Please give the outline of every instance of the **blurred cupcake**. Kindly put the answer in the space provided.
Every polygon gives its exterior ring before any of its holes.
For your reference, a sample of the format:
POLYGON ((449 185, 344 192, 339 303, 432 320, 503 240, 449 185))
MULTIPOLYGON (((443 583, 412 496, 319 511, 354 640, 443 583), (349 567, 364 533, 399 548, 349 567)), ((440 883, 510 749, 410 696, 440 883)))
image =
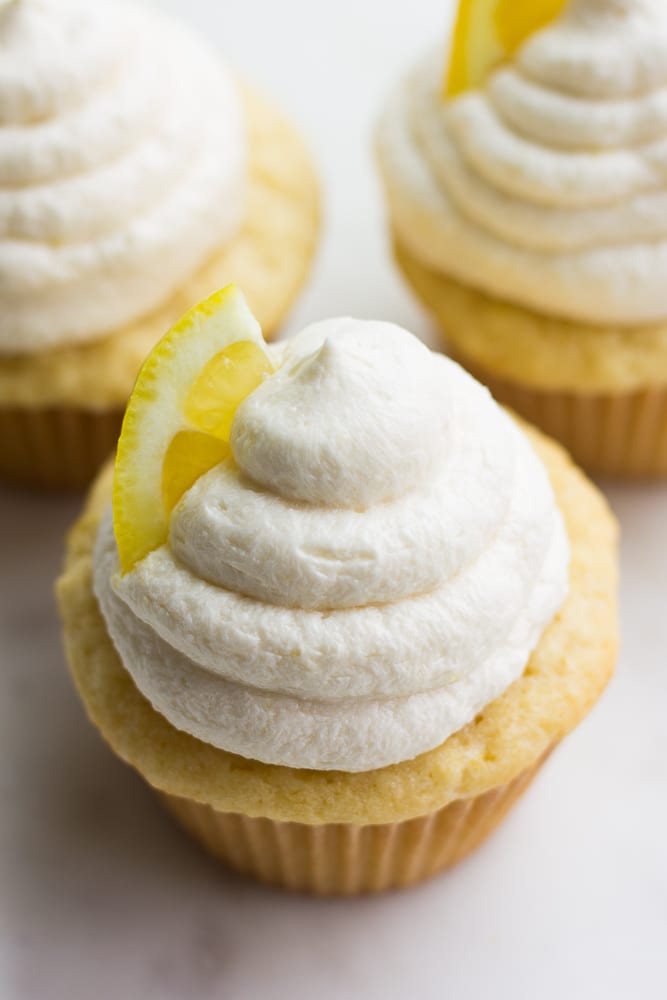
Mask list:
POLYGON ((375 891, 417 882, 464 857, 495 828, 560 740, 574 728, 598 698, 612 672, 616 649, 615 526, 605 502, 556 445, 512 420, 462 368, 392 324, 339 319, 316 324, 283 344, 267 348, 239 292, 228 288, 188 316, 155 350, 142 370, 125 416, 115 467, 102 473, 72 534, 58 592, 71 671, 88 713, 112 748, 139 771, 185 827, 216 856, 243 872, 291 889, 330 893, 375 891))
POLYGON ((391 97, 379 127, 378 145, 396 257, 409 283, 439 322, 453 355, 490 386, 496 396, 564 442, 577 460, 595 472, 627 476, 667 475, 667 8, 658 0, 546 0, 527 9, 499 0, 494 4, 462 3, 444 93, 438 60, 425 60, 391 97), (564 8, 555 21, 532 31, 564 8))
POLYGON ((189 305, 231 279, 241 281, 270 336, 303 282, 313 252, 318 224, 318 199, 311 161, 297 133, 264 98, 234 82, 205 43, 156 9, 100 0, 15 0, 0 9, 0 327, 0 477, 45 487, 74 487, 86 483, 116 442, 122 414, 140 363, 157 340, 189 305))

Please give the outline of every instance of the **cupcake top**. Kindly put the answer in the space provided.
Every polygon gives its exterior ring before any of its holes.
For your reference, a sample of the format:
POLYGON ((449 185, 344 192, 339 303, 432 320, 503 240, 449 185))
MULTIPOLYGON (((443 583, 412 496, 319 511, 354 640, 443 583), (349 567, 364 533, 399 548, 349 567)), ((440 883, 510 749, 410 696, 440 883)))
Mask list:
POLYGON ((95 553, 94 586, 110 635, 138 688, 173 725, 215 746, 263 762, 313 769, 370 770, 411 758, 445 741, 506 689, 524 670, 530 654, 566 596, 570 548, 545 470, 521 430, 462 369, 392 324, 337 319, 313 325, 291 340, 268 349, 276 367, 238 406, 231 425, 229 456, 196 481, 171 512, 168 540, 121 574, 110 509, 101 524, 95 553))
POLYGON ((494 295, 543 312, 584 322, 631 324, 667 318, 667 33, 667 6, 660 0, 571 0, 558 20, 529 38, 510 62, 491 74, 482 90, 471 90, 447 101, 442 97, 440 60, 428 59, 397 89, 386 109, 379 128, 379 156, 397 238, 426 265, 494 295))
POLYGON ((0 354, 28 353, 98 338, 155 308, 233 234, 242 219, 246 146, 242 109, 234 85, 208 48, 182 26, 155 10, 113 0, 16 0, 0 8, 0 293, 4 305, 0 317, 0 354))

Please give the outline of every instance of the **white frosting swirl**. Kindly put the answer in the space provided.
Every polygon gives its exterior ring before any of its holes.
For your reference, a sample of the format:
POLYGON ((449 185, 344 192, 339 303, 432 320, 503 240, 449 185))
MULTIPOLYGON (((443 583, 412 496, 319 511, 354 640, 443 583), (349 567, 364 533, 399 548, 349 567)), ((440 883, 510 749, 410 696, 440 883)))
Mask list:
POLYGON ((137 318, 158 305, 234 233, 242 217, 246 145, 242 110, 234 85, 205 45, 157 10, 106 0, 18 0, 0 11, 0 215, 0 354, 27 353, 49 347, 94 339, 137 318))
POLYGON ((521 674, 537 641, 563 600, 567 589, 568 542, 546 473, 522 432, 469 375, 397 326, 346 319, 317 324, 277 349, 282 366, 239 406, 232 424, 232 459, 207 473, 186 493, 172 515, 169 541, 121 577, 109 511, 101 526, 95 554, 95 589, 112 639, 138 687, 173 725, 219 747, 264 762, 319 769, 368 770, 410 758, 437 745, 465 724, 521 674))
POLYGON ((398 237, 426 265, 494 295, 551 314, 589 323, 640 323, 667 318, 667 50, 667 6, 660 0, 573 0, 558 21, 528 39, 512 63, 492 74, 484 91, 470 91, 446 103, 440 98, 441 67, 432 59, 404 82, 390 101, 379 127, 379 159, 388 194, 392 219, 398 237))

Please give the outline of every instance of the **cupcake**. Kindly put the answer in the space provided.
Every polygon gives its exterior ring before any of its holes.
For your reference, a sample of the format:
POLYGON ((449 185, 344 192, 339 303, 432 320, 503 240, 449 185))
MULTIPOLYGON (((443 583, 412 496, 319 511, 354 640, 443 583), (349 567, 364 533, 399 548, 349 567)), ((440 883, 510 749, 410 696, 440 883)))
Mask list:
POLYGON ((576 726, 600 695, 612 671, 616 650, 616 530, 607 504, 560 448, 498 407, 486 390, 455 363, 393 324, 342 319, 318 322, 290 340, 268 348, 239 291, 230 287, 191 313, 154 351, 142 370, 125 417, 115 465, 102 471, 72 532, 58 594, 71 673, 90 718, 116 753, 136 768, 182 825, 213 854, 240 871, 285 888, 323 893, 358 893, 404 886, 425 878, 463 858, 495 828, 563 737, 576 726))
POLYGON ((565 443, 579 463, 596 473, 635 477, 667 475, 667 211, 667 7, 658 0, 576 0, 535 4, 529 13, 500 0, 494 4, 462 4, 445 88, 439 59, 426 58, 391 96, 378 129, 378 150, 396 258, 409 284, 435 317, 453 355, 490 387, 495 396, 565 443))
POLYGON ((269 337, 281 320, 303 280, 313 252, 318 224, 318 199, 312 165, 299 136, 266 99, 232 79, 205 43, 158 9, 102 0, 15 0, 0 9, 0 221, 0 477, 42 487, 79 487, 88 481, 116 442, 124 409, 141 362, 156 342, 189 306, 231 280, 241 281, 269 337))

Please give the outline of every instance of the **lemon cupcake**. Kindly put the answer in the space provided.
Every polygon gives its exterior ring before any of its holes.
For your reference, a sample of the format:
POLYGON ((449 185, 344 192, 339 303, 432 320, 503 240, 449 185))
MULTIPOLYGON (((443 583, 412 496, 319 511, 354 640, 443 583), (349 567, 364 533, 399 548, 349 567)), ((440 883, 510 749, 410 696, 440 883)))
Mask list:
POLYGON ((318 224, 318 199, 311 161, 298 135, 266 99, 232 79, 205 43, 157 9, 104 0, 14 0, 0 9, 0 259, 0 477, 44 487, 76 487, 87 482, 114 445, 137 370, 151 347, 190 305, 232 279, 241 281, 268 335, 275 329, 301 285, 313 252, 318 224))
POLYGON ((667 475, 667 159, 667 8, 658 0, 550 0, 528 5, 472 0, 461 4, 445 86, 438 58, 424 61, 393 95, 382 118, 378 138, 379 162, 386 190, 396 258, 409 283, 437 319, 453 354, 490 387, 495 395, 565 443, 578 461, 595 472, 627 476, 667 475))
POLYGON ((58 593, 71 672, 89 716, 116 753, 136 768, 195 839, 231 866, 279 886, 323 893, 355 893, 408 885, 463 858, 494 829, 554 748, 594 704, 611 674, 616 653, 616 530, 605 501, 558 447, 512 418, 459 366, 392 324, 339 319, 315 324, 285 343, 269 348, 239 291, 229 287, 189 314, 157 347, 140 372, 124 421, 115 467, 102 472, 70 537, 58 593))

